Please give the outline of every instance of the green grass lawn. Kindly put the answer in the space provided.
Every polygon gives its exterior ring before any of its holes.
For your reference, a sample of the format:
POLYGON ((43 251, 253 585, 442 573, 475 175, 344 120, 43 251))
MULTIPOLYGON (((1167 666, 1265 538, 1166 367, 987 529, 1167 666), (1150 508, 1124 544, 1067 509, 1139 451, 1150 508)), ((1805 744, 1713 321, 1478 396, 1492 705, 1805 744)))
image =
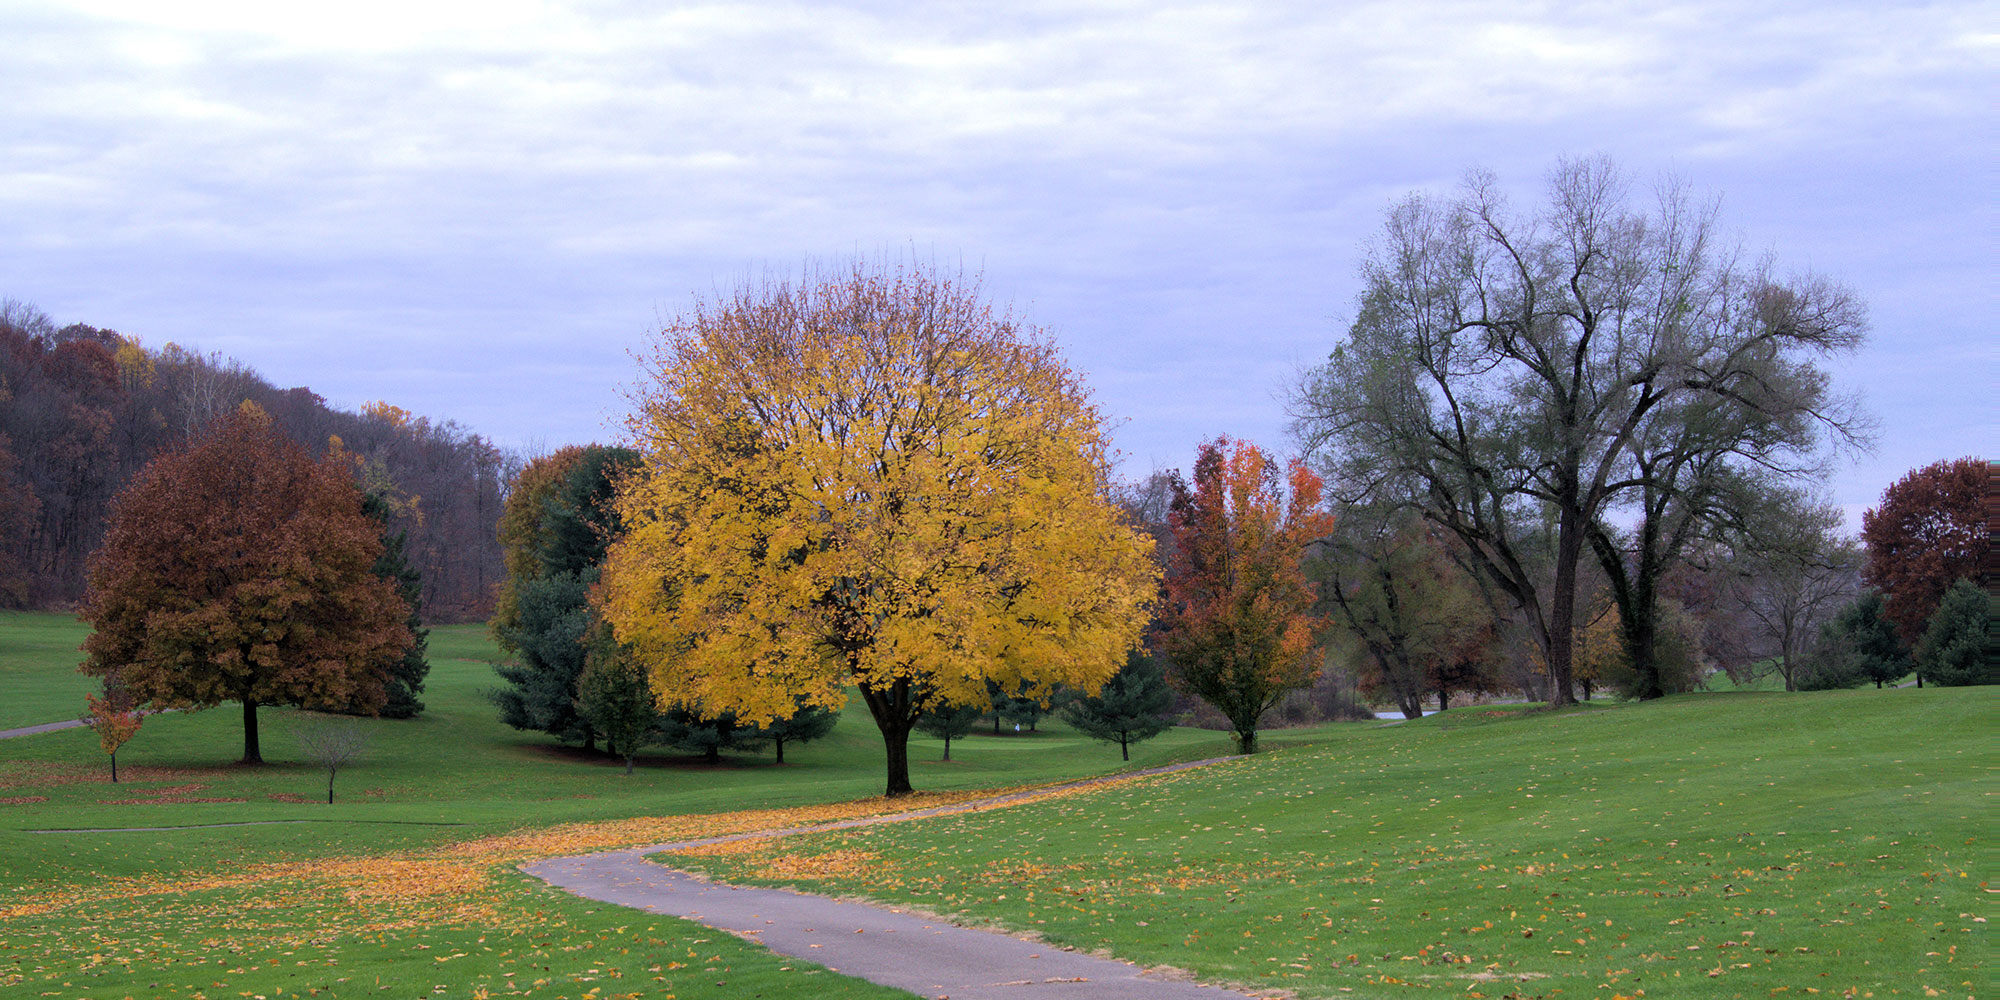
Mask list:
MULTIPOLYGON (((241 768, 241 713, 235 706, 150 717, 119 755, 121 782, 113 786, 94 734, 82 729, 0 741, 0 995, 51 990, 62 996, 274 996, 316 986, 323 996, 426 995, 439 984, 461 997, 482 984, 493 996, 665 996, 904 995, 826 973, 801 981, 804 967, 696 925, 580 901, 513 873, 520 851, 478 846, 508 831, 746 809, 791 810, 879 795, 884 780, 881 741, 864 708, 852 704, 830 738, 789 748, 782 768, 765 755, 732 757, 719 767, 664 755, 643 758, 638 773, 499 724, 483 693, 495 685, 493 648, 481 625, 433 628, 425 713, 415 720, 362 720, 372 740, 362 761, 337 775, 335 805, 324 804, 324 774, 301 763, 290 709, 260 711, 266 767, 241 768), (479 899, 478 911, 436 910, 438 896, 376 902, 368 886, 467 877, 478 876, 460 897, 479 899), (176 826, 165 832, 39 833, 37 829, 176 826), (244 883, 235 874, 259 866, 267 874, 244 883)), ((1046 721, 1037 735, 973 736, 954 742, 952 763, 939 762, 937 741, 912 739, 913 780, 920 790, 973 789, 1080 777, 1120 769, 1117 750, 1046 721)), ((0 692, 0 704, 66 685, 79 706, 89 683, 58 655, 21 658, 0 692)), ((1229 752, 1223 733, 1178 729, 1135 749, 1130 768, 1229 752)), ((75 648, 85 633, 74 619, 50 614, 10 617, 7 636, 34 635, 42 649, 75 648)), ((1281 733, 1278 743, 1324 737, 1320 730, 1281 733)), ((44 710, 29 708, 21 722, 52 721, 44 710)))
POLYGON ((1062 945, 1193 970, 1204 979, 1293 988, 1303 997, 1388 996, 1404 986, 1486 997, 1741 996, 1975 996, 1990 993, 1984 963, 1985 870, 1993 690, 1868 691, 1690 696, 1649 704, 1551 714, 1469 708, 1394 727, 1344 729, 1329 741, 1160 779, 1008 809, 784 840, 757 852, 673 860, 727 878, 867 896, 1041 935, 1062 945))
POLYGON ((0 611, 0 730, 78 718, 85 711, 85 694, 100 691, 99 682, 75 671, 82 658, 79 647, 87 631, 74 617, 66 615, 0 611))
MULTIPOLYGON (((862 874, 811 883, 813 888, 881 896, 1221 979, 1294 989, 1301 998, 1383 994, 1413 983, 1468 996, 1770 996, 1775 990, 1959 996, 1983 992, 1981 797, 1992 762, 1988 690, 1866 691, 1820 694, 1714 694, 1550 713, 1519 706, 1461 708, 1417 722, 1272 731, 1259 758, 1014 808, 784 842, 779 851, 860 861, 862 874)), ((656 755, 636 774, 500 725, 482 693, 495 683, 483 628, 434 629, 426 713, 414 721, 369 720, 370 753, 338 778, 336 805, 323 803, 323 775, 299 763, 288 710, 264 711, 264 768, 240 768, 240 713, 234 708, 152 717, 120 756, 122 782, 112 786, 93 735, 83 729, 0 742, 0 995, 84 997, 478 996, 592 997, 903 996, 773 955, 697 925, 575 899, 517 873, 523 858, 811 819, 881 791, 880 737, 857 705, 828 740, 713 767, 656 755), (147 833, 33 833, 55 827, 184 827, 147 833)), ((1117 748, 1084 740, 1051 720, 1040 734, 956 740, 949 765, 928 738, 912 742, 919 789, 968 789, 1057 780, 1118 769, 1117 748)), ((1229 752, 1222 733, 1178 729, 1134 749, 1132 768, 1229 752)), ((0 704, 73 679, 61 656, 38 655, 6 676, 0 704)), ((9 618, 53 650, 82 641, 74 620, 34 615, 9 618)), ((698 862, 752 879, 771 859, 753 854, 698 862)))

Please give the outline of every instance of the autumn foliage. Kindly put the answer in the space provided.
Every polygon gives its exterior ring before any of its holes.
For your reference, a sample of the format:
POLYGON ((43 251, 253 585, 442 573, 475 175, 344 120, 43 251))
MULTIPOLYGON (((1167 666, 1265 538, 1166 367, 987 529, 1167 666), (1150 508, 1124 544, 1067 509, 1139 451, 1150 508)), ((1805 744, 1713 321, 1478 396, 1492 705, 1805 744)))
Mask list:
POLYGON ((1144 626, 1155 585, 1148 540, 1124 525, 1108 495, 1107 447, 1096 410, 1047 337, 991 310, 973 284, 916 267, 885 273, 859 265, 802 282, 742 288, 726 300, 702 303, 662 331, 632 430, 645 459, 640 474, 622 483, 617 505, 626 531, 609 553, 599 594, 604 617, 650 669, 660 696, 754 724, 791 715, 800 703, 838 707, 846 684, 857 686, 885 738, 889 795, 908 793, 907 737, 921 712, 937 706, 988 704, 988 680, 1037 693, 1059 684, 1093 691, 1116 672, 1144 626))
POLYGON ((381 549, 380 526, 362 513, 362 498, 348 469, 334 457, 316 461, 281 435, 262 411, 247 403, 187 448, 163 455, 138 476, 115 503, 105 542, 93 561, 82 615, 95 629, 84 645, 86 674, 111 675, 138 701, 161 707, 204 708, 232 700, 244 705, 246 763, 261 762, 256 719, 258 705, 350 706, 366 712, 382 705, 386 670, 412 641, 406 605, 391 583, 370 572, 381 549))
POLYGON ((1289 692, 1310 684, 1321 666, 1320 636, 1327 622, 1313 610, 1319 594, 1303 568, 1309 544, 1330 534, 1334 518, 1321 507, 1322 480, 1297 460, 1282 468, 1253 444, 1221 438, 1200 448, 1191 485, 1175 477, 1170 523, 1176 547, 1167 571, 1160 649, 1174 665, 1174 683, 1212 704, 1230 720, 1243 754, 1255 752, 1258 721, 1289 692))
POLYGON ((127 699, 112 697, 100 698, 87 692, 85 721, 100 738, 100 746, 110 757, 112 782, 118 782, 116 755, 119 749, 136 735, 142 723, 142 716, 128 704, 127 699))
POLYGON ((1935 463, 1910 473, 1886 489, 1879 506, 1864 513, 1862 535, 1869 554, 1864 574, 1869 583, 1885 593, 1885 613, 1894 621, 1906 646, 1913 647, 1921 640, 1946 591, 1959 579, 1978 580, 1989 542, 1984 499, 1990 473, 1988 463, 1973 457, 1935 463))

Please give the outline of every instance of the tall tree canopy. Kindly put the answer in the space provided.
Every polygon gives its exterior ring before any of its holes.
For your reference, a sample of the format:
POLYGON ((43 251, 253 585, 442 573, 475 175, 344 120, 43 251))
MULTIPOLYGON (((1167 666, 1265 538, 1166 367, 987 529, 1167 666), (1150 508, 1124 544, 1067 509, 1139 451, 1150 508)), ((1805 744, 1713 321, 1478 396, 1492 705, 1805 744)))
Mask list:
POLYGON ((857 686, 885 740, 888 795, 909 793, 907 734, 926 708, 986 703, 988 680, 1040 690, 1057 683, 1094 690, 1116 671, 1144 627, 1156 580, 1144 537, 1124 525, 1108 493, 1107 447, 1096 408, 1046 335, 992 310, 975 283, 917 265, 881 269, 858 263, 789 283, 745 286, 723 300, 700 302, 659 335, 632 429, 644 455, 643 474, 626 480, 616 502, 626 528, 606 560, 601 607, 619 636, 649 665, 662 694, 755 723, 793 714, 799 702, 838 707, 846 684, 857 686))
POLYGON ((1946 591, 1960 578, 1978 581, 1989 543, 1985 498, 1991 471, 1989 463, 1971 457, 1938 462, 1909 473, 1886 489, 1879 506, 1864 512, 1862 536, 1867 549, 1866 579, 1883 592, 1887 615, 1896 625, 1906 646, 1913 648, 1920 642, 1946 591))
POLYGON ((1669 184, 1649 212, 1629 208, 1629 185, 1603 159, 1564 162, 1552 174, 1544 207, 1526 215, 1510 208, 1492 176, 1475 173, 1455 200, 1416 196, 1395 207, 1365 259, 1359 315, 1327 363, 1309 374, 1295 400, 1299 432, 1330 469, 1340 496, 1404 500, 1459 537, 1484 580, 1516 603, 1543 651, 1555 704, 1570 703, 1579 560, 1589 551, 1609 577, 1639 697, 1665 691, 1652 667, 1659 583, 1692 542, 1758 504, 1773 482, 1815 474, 1824 439, 1853 440, 1864 423, 1816 362, 1858 346, 1865 324, 1862 306, 1845 289, 1819 278, 1782 279, 1767 260, 1747 260, 1718 234, 1717 210, 1669 184), (1534 550, 1552 535, 1552 559, 1534 550))
POLYGON ((316 461, 278 432, 268 415, 248 402, 187 448, 157 458, 117 499, 104 545, 93 560, 82 617, 93 626, 82 671, 115 679, 134 698, 157 707, 207 708, 227 700, 243 704, 245 763, 261 763, 256 710, 261 705, 351 706, 370 712, 383 705, 387 672, 414 640, 406 625, 409 609, 392 583, 371 571, 381 551, 381 526, 362 512, 362 497, 346 464, 333 457, 316 461))
POLYGON ((1333 531, 1333 517, 1321 507, 1321 480, 1299 461, 1284 469, 1253 444, 1222 438, 1200 447, 1191 484, 1175 477, 1170 522, 1176 548, 1165 576, 1167 595, 1161 613, 1158 649, 1173 665, 1173 683, 1213 705, 1231 722, 1240 753, 1254 753, 1259 722, 1286 694, 1311 684, 1322 662, 1318 639, 1327 622, 1314 611, 1319 592, 1304 570, 1310 547, 1333 531))

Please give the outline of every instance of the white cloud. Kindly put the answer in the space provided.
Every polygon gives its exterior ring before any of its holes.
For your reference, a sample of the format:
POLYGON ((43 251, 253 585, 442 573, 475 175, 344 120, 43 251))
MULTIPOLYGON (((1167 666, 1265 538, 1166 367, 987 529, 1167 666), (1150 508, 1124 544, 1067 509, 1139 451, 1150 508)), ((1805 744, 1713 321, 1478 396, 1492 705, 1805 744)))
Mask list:
POLYGON ((1757 243, 1849 276, 1896 315, 1926 310, 1927 327, 1981 335, 1983 321, 1935 304, 1937 274, 1992 285, 1977 228, 1964 221, 1991 200, 1976 137, 1987 132, 1995 37, 1983 6, 1640 4, 1054 2, 1016 6, 766 3, 706 5, 373 2, 330 5, 87 2, 9 5, 0 28, 19 41, 0 74, 1 293, 35 300, 62 316, 225 349, 345 399, 405 394, 399 401, 517 439, 597 435, 559 421, 614 405, 627 347, 654 315, 766 261, 784 269, 807 255, 914 247, 987 267, 996 290, 1029 301, 1101 383, 1129 451, 1170 456, 1223 429, 1269 441, 1282 425, 1270 384, 1297 360, 1322 354, 1348 304, 1356 249, 1401 192, 1448 183, 1476 162, 1528 187, 1557 154, 1609 150, 1643 176, 1668 167, 1731 194, 1729 209, 1757 243), (349 355, 381 331, 384 356, 424 346, 427 366, 349 355), (533 378, 554 339, 568 368, 533 378), (418 376, 455 367, 480 378, 418 376))

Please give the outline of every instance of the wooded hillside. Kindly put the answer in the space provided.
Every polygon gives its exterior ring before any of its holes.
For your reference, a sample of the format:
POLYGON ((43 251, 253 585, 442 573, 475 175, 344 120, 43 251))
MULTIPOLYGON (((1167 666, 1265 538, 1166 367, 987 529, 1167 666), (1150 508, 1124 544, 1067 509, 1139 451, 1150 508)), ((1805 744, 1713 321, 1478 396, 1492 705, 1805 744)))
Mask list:
POLYGON ((367 403, 358 413, 335 409, 306 387, 281 389, 234 360, 169 344, 155 351, 132 337, 78 323, 59 327, 39 309, 9 299, 0 303, 0 607, 66 608, 82 594, 86 561, 101 541, 111 500, 158 452, 184 443, 217 416, 250 399, 265 410, 286 434, 317 455, 335 442, 351 455, 367 487, 388 493, 397 508, 392 527, 408 531, 407 558, 423 575, 424 617, 435 622, 483 620, 491 611, 494 586, 504 575, 494 528, 514 460, 487 440, 452 421, 433 421, 385 403, 367 403))

